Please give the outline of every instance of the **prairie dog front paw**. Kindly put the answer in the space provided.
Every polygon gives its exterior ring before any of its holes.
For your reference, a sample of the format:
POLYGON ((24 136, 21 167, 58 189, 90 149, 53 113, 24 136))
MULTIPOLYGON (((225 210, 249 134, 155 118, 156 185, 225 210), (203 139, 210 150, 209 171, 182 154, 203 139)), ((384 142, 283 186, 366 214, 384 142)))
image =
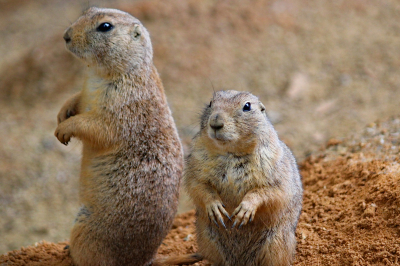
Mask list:
POLYGON ((76 94, 68 100, 65 103, 60 110, 57 116, 57 120, 58 124, 62 123, 64 121, 69 118, 78 114, 78 104, 80 100, 81 94, 82 93, 78 93, 76 94))
POLYGON ((221 201, 217 200, 214 201, 206 205, 206 211, 210 220, 211 220, 219 227, 217 220, 222 224, 224 228, 226 228, 222 215, 222 214, 226 216, 229 220, 231 218, 225 209, 221 201))
POLYGON ((240 223, 239 228, 244 225, 245 225, 249 222, 253 221, 254 219, 257 208, 258 207, 248 201, 242 201, 239 205, 234 211, 232 215, 233 218, 235 216, 234 224, 233 222, 232 228, 233 228, 238 224, 240 223))
POLYGON ((70 140, 73 135, 73 131, 72 128, 71 123, 68 123, 68 121, 63 121, 65 122, 60 123, 56 129, 54 134, 61 143, 67 146, 70 140))

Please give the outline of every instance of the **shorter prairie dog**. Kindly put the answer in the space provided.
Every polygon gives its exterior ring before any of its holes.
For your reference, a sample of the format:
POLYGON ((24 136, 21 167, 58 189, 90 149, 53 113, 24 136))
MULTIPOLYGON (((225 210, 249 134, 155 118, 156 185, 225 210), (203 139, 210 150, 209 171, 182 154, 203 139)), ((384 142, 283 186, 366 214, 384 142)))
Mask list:
POLYGON ((229 90, 216 92, 201 116, 201 128, 193 140, 190 154, 187 158, 184 174, 184 184, 196 207, 197 224, 196 225, 199 253, 216 266, 230 265, 235 266, 286 266, 292 264, 296 245, 295 232, 302 205, 302 185, 295 159, 288 147, 281 141, 267 117, 264 106, 253 94, 229 90))

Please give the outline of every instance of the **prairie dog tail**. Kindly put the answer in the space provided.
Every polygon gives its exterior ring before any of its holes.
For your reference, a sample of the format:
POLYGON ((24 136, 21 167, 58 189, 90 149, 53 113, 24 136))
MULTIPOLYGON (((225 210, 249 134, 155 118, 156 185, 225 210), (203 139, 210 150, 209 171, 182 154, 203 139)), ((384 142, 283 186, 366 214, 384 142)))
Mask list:
POLYGON ((153 261, 152 266, 158 266, 177 265, 190 265, 200 261, 203 260, 203 256, 201 254, 197 253, 193 253, 193 254, 182 255, 163 258, 158 258, 153 261))

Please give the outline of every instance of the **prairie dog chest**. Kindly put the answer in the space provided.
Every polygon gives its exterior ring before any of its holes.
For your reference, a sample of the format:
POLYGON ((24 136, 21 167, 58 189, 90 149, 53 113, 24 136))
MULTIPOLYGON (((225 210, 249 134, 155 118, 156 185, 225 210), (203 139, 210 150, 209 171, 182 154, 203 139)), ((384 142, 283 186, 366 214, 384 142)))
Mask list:
POLYGON ((93 77, 89 77, 84 84, 82 92, 83 97, 82 100, 82 104, 81 106, 82 112, 88 112, 97 108, 101 107, 102 103, 107 95, 107 90, 110 85, 102 79, 101 78, 93 77))
POLYGON ((212 169, 209 174, 210 182, 217 191, 223 201, 223 202, 236 204, 236 202, 240 202, 244 195, 249 191, 257 187, 259 187, 262 176, 255 163, 251 155, 239 157, 232 155, 225 156, 220 156, 212 159, 208 169, 212 169))

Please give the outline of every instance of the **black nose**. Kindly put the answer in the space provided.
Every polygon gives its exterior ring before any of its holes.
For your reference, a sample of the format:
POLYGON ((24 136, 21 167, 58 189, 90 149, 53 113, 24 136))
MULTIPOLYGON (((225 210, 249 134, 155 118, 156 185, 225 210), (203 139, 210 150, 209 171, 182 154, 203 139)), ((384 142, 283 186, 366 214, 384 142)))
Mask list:
POLYGON ((217 122, 215 123, 210 123, 210 127, 215 130, 219 130, 219 129, 223 128, 224 124, 223 122, 217 122))
POLYGON ((64 35, 63 37, 66 43, 69 43, 71 40, 71 38, 68 32, 68 30, 64 35))
POLYGON ((220 115, 218 114, 214 115, 210 120, 210 124, 209 122, 211 128, 215 130, 219 130, 219 129, 223 128, 224 124, 224 122, 220 115))
POLYGON ((224 123, 220 123, 222 124, 210 124, 210 127, 215 130, 216 130, 220 129, 224 127, 224 123))

